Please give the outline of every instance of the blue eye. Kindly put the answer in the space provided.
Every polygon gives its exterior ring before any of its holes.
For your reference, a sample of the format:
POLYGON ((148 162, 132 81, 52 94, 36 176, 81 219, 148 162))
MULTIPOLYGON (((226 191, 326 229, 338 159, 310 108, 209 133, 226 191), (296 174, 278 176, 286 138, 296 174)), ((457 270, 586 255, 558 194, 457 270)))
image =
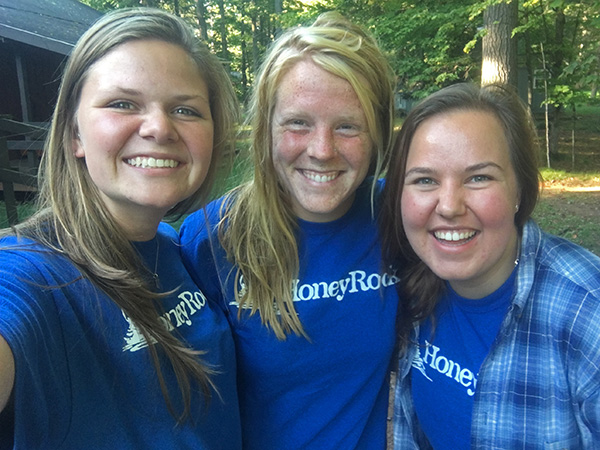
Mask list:
POLYGON ((305 120, 299 119, 293 119, 295 120, 290 120, 288 123, 289 126, 294 127, 303 127, 307 126, 307 122, 305 120))
POLYGON ((116 101, 109 104, 108 106, 109 108, 120 109, 133 109, 133 106, 131 102, 125 101, 123 101, 119 100, 121 101, 116 101))
POLYGON ((341 135, 349 137, 353 137, 359 135, 361 131, 361 127, 351 123, 345 123, 338 126, 337 130, 341 135))
POLYGON ((414 181, 414 184, 425 185, 429 185, 434 184, 434 180, 430 178, 419 178, 414 181))
POLYGON ((174 111, 175 114, 180 114, 180 115, 196 117, 200 117, 201 115, 193 109, 192 108, 184 107, 177 107, 174 111))

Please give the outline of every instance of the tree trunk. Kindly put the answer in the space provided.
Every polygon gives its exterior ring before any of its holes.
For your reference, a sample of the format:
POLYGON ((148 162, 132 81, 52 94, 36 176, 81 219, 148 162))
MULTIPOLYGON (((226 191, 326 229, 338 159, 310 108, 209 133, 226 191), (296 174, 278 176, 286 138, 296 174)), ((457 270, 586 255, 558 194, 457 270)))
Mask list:
MULTIPOLYGON (((274 4, 275 16, 279 18, 281 15, 283 11, 282 0, 274 0, 274 4)), ((278 21, 274 33, 275 38, 276 38, 280 35, 282 31, 278 21)))
POLYGON ((257 74, 260 62, 259 42, 260 40, 258 27, 257 18, 254 13, 251 18, 252 30, 252 69, 254 74, 257 74))
POLYGON ((209 41, 208 34, 208 29, 206 21, 206 8, 203 0, 198 0, 197 2, 196 13, 198 20, 199 28, 201 38, 207 45, 209 41))
POLYGON ((517 23, 518 7, 518 0, 508 0, 504 2, 488 6, 484 12, 484 26, 487 32, 482 41, 482 67, 481 84, 485 85, 495 83, 513 85, 516 89, 517 83, 517 51, 516 38, 512 38, 512 32, 517 23))
POLYGON ((221 18, 220 23, 221 47, 221 55, 220 55, 222 59, 226 64, 229 63, 229 55, 227 39, 227 28, 225 8, 224 4, 224 0, 219 0, 218 2, 220 17, 221 18))
MULTIPOLYGON (((552 52, 551 71, 551 76, 556 78, 560 74, 565 63, 565 57, 563 49, 565 33, 566 18, 563 9, 557 9, 556 12, 555 26, 554 30, 555 34, 554 51, 552 52)), ((549 147, 551 155, 558 155, 558 147, 561 116, 562 116, 562 105, 556 106, 550 105, 550 140, 549 147)))

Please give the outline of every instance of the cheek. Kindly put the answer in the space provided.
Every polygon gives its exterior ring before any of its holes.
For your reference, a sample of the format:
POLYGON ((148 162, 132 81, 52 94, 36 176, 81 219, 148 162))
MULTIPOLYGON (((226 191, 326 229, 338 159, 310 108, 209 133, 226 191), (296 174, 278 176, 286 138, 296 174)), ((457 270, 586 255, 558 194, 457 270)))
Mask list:
POLYGON ((284 166, 291 163, 300 155, 301 139, 288 133, 281 134, 274 134, 272 140, 272 145, 273 151, 272 160, 276 166, 284 166))
POLYGON ((402 195, 401 200, 402 219, 405 229, 409 229, 417 227, 424 227, 428 220, 430 215, 430 212, 432 208, 427 199, 422 197, 411 194, 409 190, 405 190, 402 195))
POLYGON ((208 162, 212 159, 213 153, 213 131, 207 130, 204 132, 191 134, 189 139, 186 142, 187 146, 190 150, 190 151, 197 160, 208 162))
POLYGON ((80 118, 79 124, 79 136, 77 140, 80 154, 88 156, 91 148, 99 148, 108 155, 117 153, 123 144, 136 130, 136 124, 124 117, 118 118, 108 114, 90 114, 80 118))
POLYGON ((358 170, 363 170, 366 172, 370 166, 371 160, 375 150, 369 139, 363 138, 357 141, 345 144, 341 143, 336 145, 337 150, 343 153, 344 158, 348 161, 350 165, 358 170))
POLYGON ((516 200, 512 201, 504 195, 500 194, 483 198, 478 202, 477 209, 478 219, 486 226, 492 228, 503 228, 508 226, 512 229, 514 225, 514 217, 516 200))

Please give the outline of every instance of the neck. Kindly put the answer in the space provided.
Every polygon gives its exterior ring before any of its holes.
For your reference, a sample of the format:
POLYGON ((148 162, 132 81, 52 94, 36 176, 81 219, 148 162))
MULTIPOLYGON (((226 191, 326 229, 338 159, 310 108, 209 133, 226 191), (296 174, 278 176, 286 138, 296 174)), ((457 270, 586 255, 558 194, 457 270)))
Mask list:
POLYGON ((498 264, 492 268, 486 273, 474 280, 466 280, 450 281, 450 285, 460 296, 470 299, 479 299, 487 296, 495 291, 508 279, 515 268, 518 264, 520 247, 520 238, 516 234, 513 241, 507 246, 507 250, 502 256, 498 264))

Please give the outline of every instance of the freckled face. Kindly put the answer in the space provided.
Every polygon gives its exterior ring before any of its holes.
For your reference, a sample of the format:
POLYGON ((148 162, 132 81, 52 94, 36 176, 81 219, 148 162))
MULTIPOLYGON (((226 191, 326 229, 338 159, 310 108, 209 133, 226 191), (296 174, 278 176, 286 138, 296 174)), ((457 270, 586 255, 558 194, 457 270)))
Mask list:
POLYGON ((90 176, 99 189, 108 209, 120 223, 130 230, 147 220, 153 222, 160 220, 167 210, 199 189, 206 176, 211 160, 213 145, 213 124, 207 87, 195 63, 183 49, 175 45, 156 40, 138 40, 119 45, 93 65, 83 86, 76 116, 78 136, 74 141, 75 156, 84 159, 90 176))
POLYGON ((300 219, 316 222, 326 222, 334 220, 345 214, 352 204, 357 188, 365 178, 368 171, 373 148, 362 107, 354 90, 348 82, 320 68, 309 59, 305 59, 293 66, 284 76, 278 89, 272 124, 273 162, 281 183, 289 193, 294 211, 300 219))
POLYGON ((426 120, 418 127, 410 145, 406 169, 406 178, 401 199, 403 225, 410 244, 421 259, 441 278, 447 280, 458 293, 468 298, 480 298, 494 291, 507 279, 514 267, 518 232, 514 223, 515 207, 519 203, 516 176, 510 161, 508 145, 501 124, 492 113, 462 110, 436 115, 426 120))

